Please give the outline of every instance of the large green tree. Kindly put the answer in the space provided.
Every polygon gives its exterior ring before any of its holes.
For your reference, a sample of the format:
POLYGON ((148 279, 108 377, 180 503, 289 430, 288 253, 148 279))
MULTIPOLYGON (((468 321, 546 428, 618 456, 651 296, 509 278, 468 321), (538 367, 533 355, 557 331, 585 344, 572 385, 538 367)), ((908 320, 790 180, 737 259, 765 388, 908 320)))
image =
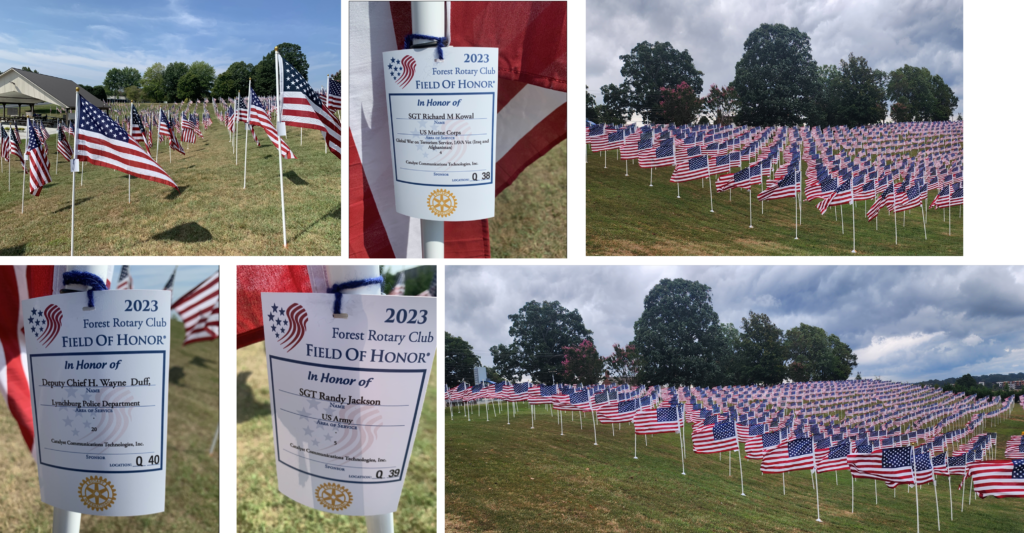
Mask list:
POLYGON ((163 72, 164 90, 165 98, 171 101, 176 101, 178 97, 177 98, 179 80, 189 71, 189 65, 183 62, 172 62, 167 65, 163 72))
POLYGON ((724 338, 721 325, 712 304, 711 288, 698 282, 681 279, 662 279, 645 295, 643 312, 634 325, 635 344, 640 357, 639 384, 678 384, 703 386, 716 385, 718 371, 717 360, 724 348, 724 338))
POLYGON ((744 363, 741 352, 741 332, 731 323, 722 323, 721 327, 723 335, 723 348, 717 360, 718 372, 717 384, 725 385, 739 385, 744 384, 743 379, 744 363))
POLYGON ((142 78, 141 86, 144 91, 147 98, 155 102, 161 102, 167 99, 167 95, 164 83, 165 66, 158 62, 147 68, 142 78))
POLYGON ((855 56, 851 53, 848 60, 841 60, 839 69, 840 73, 841 87, 839 103, 840 107, 839 115, 842 124, 853 127, 881 122, 885 119, 887 113, 886 96, 887 75, 883 71, 870 68, 866 59, 862 57, 855 56))
POLYGON ((239 61, 232 64, 223 72, 218 75, 215 81, 212 91, 212 97, 234 98, 240 94, 247 94, 249 79, 253 76, 254 70, 254 66, 243 61, 239 61))
POLYGON ((446 331, 445 336, 445 382, 448 387, 455 386, 462 382, 473 384, 473 368, 482 364, 479 358, 475 353, 472 346, 465 340, 446 331))
POLYGON ((489 351, 494 362, 494 369, 500 375, 517 382, 528 373, 520 364, 520 360, 516 351, 513 347, 503 344, 490 347, 489 351))
POLYGON ((179 79, 177 93, 178 100, 196 100, 209 96, 215 80, 215 69, 209 64, 203 61, 196 61, 190 65, 188 71, 179 79))
POLYGON ((832 126, 844 124, 841 114, 843 86, 842 74, 836 65, 821 65, 818 69, 818 83, 817 96, 808 119, 808 123, 813 126, 832 126))
POLYGON ((890 112, 894 120, 899 122, 916 121, 949 121, 958 104, 958 98, 939 75, 932 75, 928 68, 905 65, 891 72, 888 77, 887 96, 892 103, 890 112))
POLYGON ((703 111, 709 114, 713 119, 715 124, 724 125, 731 123, 733 117, 736 113, 739 107, 737 94, 734 87, 730 84, 724 88, 720 88, 716 84, 712 84, 708 95, 701 100, 703 111))
POLYGON ((787 373, 789 378, 796 382, 838 380, 848 379, 857 363, 856 356, 850 347, 833 334, 829 334, 822 328, 802 323, 786 332, 784 346, 788 363, 787 373))
POLYGON ((677 86, 668 88, 661 88, 662 99, 653 117, 655 122, 672 123, 679 125, 692 123, 701 109, 701 99, 686 82, 680 82, 677 86))
POLYGON ((632 113, 631 108, 631 95, 629 87, 624 84, 617 85, 613 84, 605 84, 601 89, 603 104, 602 122, 620 124, 628 121, 632 113))
POLYGON ((773 324, 767 314, 757 313, 750 311, 748 317, 743 317, 740 336, 739 355, 743 367, 739 372, 740 381, 744 384, 776 385, 783 382, 786 377, 786 354, 783 348, 784 338, 782 329, 773 324))
MULTIPOLYGON (((698 96, 703 90, 703 73, 695 68, 692 58, 687 50, 677 50, 668 42, 659 42, 651 43, 644 41, 636 45, 629 54, 620 56, 623 63, 619 73, 624 77, 622 85, 628 89, 629 101, 629 111, 641 114, 645 122, 650 122, 656 113, 662 98, 660 89, 674 87, 681 82, 686 82, 698 96)), ((606 98, 605 105, 611 105, 606 98)))
POLYGON ((737 123, 759 126, 774 125, 795 125, 803 123, 813 112, 813 103, 818 87, 818 67, 812 56, 809 36, 798 29, 779 24, 764 23, 749 34, 744 43, 744 53, 735 68, 735 78, 732 84, 736 90, 740 108, 735 119, 737 123))
POLYGON ((103 85, 109 93, 118 94, 122 94, 127 87, 140 85, 141 75, 137 69, 127 66, 121 69, 115 68, 108 70, 104 80, 103 85))
MULTIPOLYGON (((258 96, 276 94, 275 85, 275 66, 274 51, 272 50, 255 66, 253 78, 254 90, 258 96)), ((280 43, 277 48, 282 57, 297 70, 302 76, 308 80, 308 73, 309 65, 305 55, 302 51, 301 46, 290 43, 280 43)))
POLYGON ((548 379, 552 374, 560 375, 565 347, 578 345, 585 340, 593 342, 592 331, 587 329, 578 310, 568 310, 557 301, 551 302, 529 301, 517 313, 508 316, 512 323, 509 329, 512 352, 501 363, 495 360, 495 366, 504 376, 516 375, 517 379, 528 373, 536 382, 548 379))

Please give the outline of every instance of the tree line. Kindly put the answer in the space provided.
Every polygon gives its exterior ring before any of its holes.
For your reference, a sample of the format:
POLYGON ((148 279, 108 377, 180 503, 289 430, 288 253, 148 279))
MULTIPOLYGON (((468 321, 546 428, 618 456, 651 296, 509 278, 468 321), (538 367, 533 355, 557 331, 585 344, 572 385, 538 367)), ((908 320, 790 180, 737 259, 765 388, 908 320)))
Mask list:
POLYGON ((888 72, 869 67, 868 59, 851 54, 837 65, 818 65, 812 57, 810 36, 794 27, 765 23, 750 33, 744 44, 744 53, 736 64, 734 80, 724 87, 713 86, 703 99, 703 72, 697 70, 688 50, 677 50, 668 42, 640 42, 628 54, 620 56, 622 84, 606 84, 599 89, 604 102, 598 105, 587 87, 587 119, 599 123, 624 123, 636 112, 648 123, 691 124, 695 122, 724 124, 733 123, 756 126, 787 125, 833 126, 842 125, 853 127, 881 122, 888 117, 897 122, 950 120, 959 102, 952 90, 938 74, 932 74, 927 68, 907 65, 888 72))
MULTIPOLYGON (((509 318, 511 343, 492 346, 490 351, 494 364, 488 376, 516 381, 528 376, 535 382, 566 382, 592 384, 607 380, 639 385, 664 384, 708 386, 726 385, 779 384, 785 380, 800 381, 844 380, 850 378, 858 357, 839 337, 821 328, 803 323, 786 331, 773 324, 768 315, 751 311, 738 328, 730 323, 722 323, 712 305, 711 288, 699 282, 680 279, 663 279, 645 296, 643 312, 634 324, 634 339, 625 346, 613 345, 611 352, 604 356, 600 355, 579 311, 566 309, 558 301, 528 302, 509 318)), ((451 387, 463 381, 473 383, 472 368, 481 364, 479 356, 465 339, 445 332, 446 384, 451 387)))

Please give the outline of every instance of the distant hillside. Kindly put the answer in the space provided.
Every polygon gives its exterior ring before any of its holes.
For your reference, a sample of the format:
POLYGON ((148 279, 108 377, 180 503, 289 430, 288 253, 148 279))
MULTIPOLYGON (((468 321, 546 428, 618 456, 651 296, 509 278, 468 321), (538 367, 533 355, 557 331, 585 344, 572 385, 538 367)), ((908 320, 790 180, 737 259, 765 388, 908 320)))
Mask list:
MULTIPOLYGON (((1009 374, 991 374, 987 375, 973 376, 978 382, 984 382, 988 386, 996 382, 1024 380, 1024 373, 1013 373, 1009 374)), ((942 380, 931 380, 920 382, 917 384, 935 386, 941 386, 954 383, 959 376, 947 378, 942 380)))

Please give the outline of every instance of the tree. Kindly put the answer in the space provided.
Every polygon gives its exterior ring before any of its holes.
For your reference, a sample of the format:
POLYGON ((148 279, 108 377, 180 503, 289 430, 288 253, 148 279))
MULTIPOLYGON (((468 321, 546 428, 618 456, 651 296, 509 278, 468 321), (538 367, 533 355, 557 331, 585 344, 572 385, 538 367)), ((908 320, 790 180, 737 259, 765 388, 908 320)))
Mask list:
POLYGON ((488 367, 484 366, 488 382, 489 381, 500 382, 505 378, 497 372, 493 367, 488 367))
POLYGON ((196 100, 209 96, 215 80, 215 69, 208 63, 201 61, 197 61, 190 65, 188 71, 179 79, 177 91, 177 98, 182 101, 187 100, 196 100))
POLYGON ((883 71, 869 68, 866 58, 854 56, 851 52, 848 60, 840 60, 839 70, 840 74, 839 123, 853 127, 881 122, 886 118, 886 94, 887 76, 883 71))
POLYGON ((744 43, 744 53, 735 68, 735 78, 732 84, 736 89, 740 109, 736 116, 736 122, 755 126, 778 125, 796 125, 804 122, 807 117, 813 113, 813 100, 818 88, 817 80, 818 68, 811 54, 810 38, 807 34, 784 25, 763 23, 760 27, 752 31, 744 43))
POLYGON ((743 384, 742 378, 743 362, 740 350, 741 344, 741 332, 731 323, 723 323, 721 325, 723 336, 723 348, 718 360, 718 374, 717 383, 721 385, 739 385, 743 384))
POLYGON ((802 324, 787 331, 785 337, 785 348, 788 365, 788 377, 794 381, 802 382, 813 381, 844 380, 848 379, 857 363, 856 356, 850 347, 833 334, 828 334, 823 328, 802 324))
POLYGON ((520 366, 516 351, 510 346, 500 344, 496 346, 492 346, 489 350, 494 362, 494 369, 501 375, 511 379, 516 382, 520 381, 523 376, 527 374, 526 370, 520 366))
POLYGON ((586 86, 586 118, 587 120, 595 123, 600 121, 597 113, 596 106, 597 108, 596 100, 593 94, 589 92, 589 86, 586 86))
POLYGON ((26 66, 22 66, 20 70, 32 73, 38 73, 38 71, 36 70, 34 70, 26 66))
POLYGON ((125 88, 125 94, 126 98, 130 101, 136 102, 140 102, 144 100, 145 95, 144 91, 140 88, 135 86, 130 86, 125 88))
POLYGON ((639 371, 640 359, 635 346, 632 342, 623 347, 618 344, 613 344, 613 353, 606 357, 604 363, 610 377, 617 382, 624 383, 634 386, 638 385, 637 376, 639 371))
POLYGON ((122 93, 124 89, 130 86, 138 86, 141 80, 141 76, 138 70, 127 66, 122 69, 115 68, 108 70, 103 85, 107 91, 115 94, 122 93))
POLYGON ((858 381, 862 380, 861 372, 858 371, 856 375, 855 380, 859 380, 858 381))
POLYGON ((460 337, 453 335, 446 331, 445 336, 445 382, 448 387, 453 387, 464 381, 473 385, 473 368, 481 365, 479 357, 475 354, 472 346, 460 337))
MULTIPOLYGON (((698 96, 703 90, 703 73, 695 68, 692 58, 687 50, 676 50, 669 42, 655 42, 654 44, 644 41, 636 45, 628 55, 623 55, 619 57, 623 62, 620 72, 624 79, 622 84, 629 98, 629 109, 642 115, 645 122, 650 122, 656 111, 662 98, 660 89, 678 86, 680 82, 686 82, 698 96)), ((611 106, 607 98, 604 103, 611 106)))
POLYGON ((976 387, 978 383, 976 379, 970 374, 964 374, 954 382, 954 387, 961 387, 965 389, 968 389, 976 387))
POLYGON ((239 61, 232 64, 223 72, 217 76, 212 91, 212 97, 234 98, 240 94, 247 94, 249 79, 253 76, 254 70, 254 66, 243 61, 239 61))
POLYGON ((164 70, 163 76, 164 86, 164 92, 165 98, 171 101, 176 101, 178 97, 177 98, 179 80, 188 72, 189 67, 186 63, 180 62, 171 62, 164 70))
POLYGON ((332 80, 340 82, 341 80, 341 71, 340 69, 334 74, 330 76, 332 80))
POLYGON ((584 339, 578 345, 563 347, 563 358, 561 362, 561 374, 563 382, 572 383, 581 383, 585 385, 597 384, 602 379, 604 371, 604 363, 592 341, 584 339))
POLYGON ((958 105, 958 99, 952 90, 943 80, 938 74, 932 76, 933 93, 935 98, 935 104, 932 111, 931 120, 936 121, 949 121, 953 112, 958 105))
POLYGON ((631 115, 631 95, 628 87, 624 84, 617 86, 613 84, 607 84, 601 87, 603 102, 603 111, 602 122, 606 122, 620 124, 628 120, 631 115))
POLYGON ((161 63, 157 62, 147 68, 142 78, 141 86, 150 101, 159 102, 166 100, 166 94, 164 80, 165 67, 161 63))
POLYGON ((680 82, 677 86, 660 89, 662 98, 656 111, 653 116, 654 120, 658 122, 681 124, 689 124, 693 122, 699 112, 701 105, 700 98, 686 82, 680 82))
POLYGON ((889 73, 887 88, 887 98, 894 103, 889 107, 892 119, 899 122, 916 121, 948 121, 958 105, 958 99, 939 75, 932 75, 927 68, 905 65, 889 73))
POLYGON ((753 384, 774 385, 782 383, 786 376, 786 353, 783 347, 784 338, 782 330, 773 324, 767 314, 761 314, 750 311, 748 317, 742 318, 739 349, 739 356, 743 363, 739 375, 741 383, 749 385, 753 384))
POLYGON ((718 385, 714 381, 718 372, 716 361, 724 347, 724 339, 718 317, 712 306, 711 288, 698 282, 681 279, 661 279, 645 297, 643 312, 634 325, 635 344, 640 357, 638 380, 640 384, 679 384, 705 386, 718 385))
POLYGON ((823 65, 818 68, 818 94, 811 114, 808 121, 811 126, 823 126, 843 125, 843 119, 840 115, 843 89, 843 82, 842 75, 838 67, 834 65, 823 65))
POLYGON ((107 96, 105 89, 102 85, 94 86, 81 85, 80 88, 86 91, 101 100, 106 100, 107 96))
POLYGON ((508 354, 509 360, 500 365, 495 360, 495 365, 504 375, 515 374, 519 377, 528 374, 535 380, 539 381, 561 372, 565 346, 577 346, 584 340, 593 341, 592 332, 586 328, 578 310, 569 311, 558 302, 545 302, 530 301, 520 308, 518 312, 507 317, 513 322, 508 332, 512 340, 511 347, 514 353, 508 354))
MULTIPOLYGON (((268 95, 275 94, 275 66, 274 51, 272 50, 254 67, 253 83, 255 93, 259 95, 268 95)), ((280 55, 300 73, 302 77, 308 80, 308 71, 309 65, 300 45, 289 43, 280 43, 277 48, 280 55)))
POLYGON ((714 122, 719 125, 724 125, 732 123, 732 118, 738 110, 738 100, 736 90, 731 84, 724 88, 720 88, 716 84, 712 84, 708 95, 703 98, 701 102, 704 111, 713 117, 714 122))

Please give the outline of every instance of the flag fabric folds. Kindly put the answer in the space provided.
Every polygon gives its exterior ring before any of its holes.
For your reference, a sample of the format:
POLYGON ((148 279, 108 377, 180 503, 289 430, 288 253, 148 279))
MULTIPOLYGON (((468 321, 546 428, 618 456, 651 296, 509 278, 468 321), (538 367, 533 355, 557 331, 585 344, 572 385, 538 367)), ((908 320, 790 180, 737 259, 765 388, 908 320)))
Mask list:
POLYGON ((219 337, 219 270, 173 303, 172 308, 181 318, 185 328, 185 334, 184 345, 200 341, 215 339, 219 337))

